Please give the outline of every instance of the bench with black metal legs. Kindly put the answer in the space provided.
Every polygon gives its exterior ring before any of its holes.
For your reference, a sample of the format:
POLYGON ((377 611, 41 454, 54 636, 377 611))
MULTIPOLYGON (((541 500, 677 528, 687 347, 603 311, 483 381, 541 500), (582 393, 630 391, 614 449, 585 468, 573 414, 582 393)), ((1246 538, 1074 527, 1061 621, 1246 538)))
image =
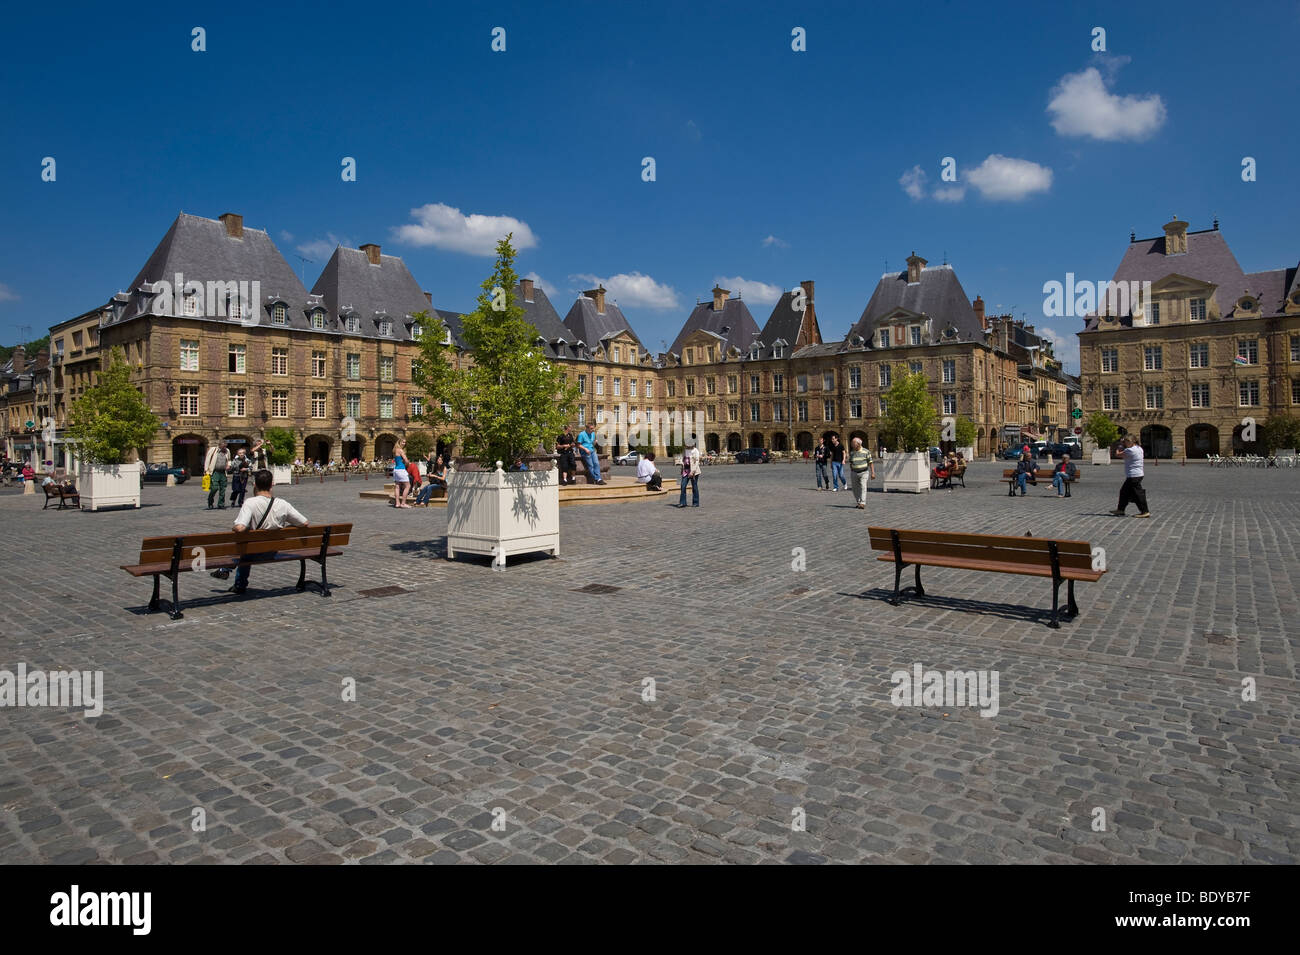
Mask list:
POLYGON ((42 485, 45 496, 45 503, 41 510, 47 509, 52 500, 58 502, 57 510, 64 509, 70 501, 75 508, 80 509, 79 492, 73 487, 67 487, 57 484, 42 485))
MULTIPOLYGON (((1035 470, 1032 478, 1027 478, 1027 483, 1036 485, 1039 481, 1051 485, 1056 472, 1052 469, 1040 469, 1035 470)), ((1004 469, 1002 478, 1009 481, 1009 496, 1015 496, 1018 485, 1018 471, 1014 469, 1004 469)), ((1064 483, 1064 496, 1070 497, 1070 484, 1080 481, 1083 473, 1078 470, 1073 478, 1067 475, 1064 483)))
POLYGON ((1059 628, 1059 588, 1063 581, 1067 584, 1066 616, 1073 617, 1079 612, 1074 597, 1074 581, 1097 582, 1106 571, 1095 568, 1091 546, 1086 541, 896 529, 869 527, 871 549, 885 552, 877 559, 895 564, 894 606, 901 602, 901 574, 909 564, 915 568, 915 593, 925 597, 920 576, 921 565, 1052 578, 1053 602, 1050 627, 1059 628))
POLYGON ((303 590, 310 584, 317 586, 323 598, 331 596, 327 575, 327 558, 341 555, 350 538, 351 524, 325 524, 243 532, 206 532, 145 538, 142 544, 138 563, 121 567, 134 577, 152 576, 154 580, 153 594, 147 609, 152 613, 160 609, 160 578, 165 577, 171 581, 172 595, 169 616, 173 619, 182 619, 178 591, 178 578, 183 572, 229 570, 243 563, 248 565, 300 561, 300 571, 296 589, 303 590), (321 571, 320 583, 306 580, 306 564, 309 560, 318 563, 321 571))

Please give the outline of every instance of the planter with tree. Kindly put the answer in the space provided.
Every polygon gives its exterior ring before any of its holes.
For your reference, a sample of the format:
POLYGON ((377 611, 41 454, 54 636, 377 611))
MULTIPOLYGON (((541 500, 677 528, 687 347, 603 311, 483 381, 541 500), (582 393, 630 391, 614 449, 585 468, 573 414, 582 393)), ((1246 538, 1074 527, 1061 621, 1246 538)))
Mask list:
POLYGON ((1088 420, 1084 427, 1084 434, 1092 440, 1098 446, 1091 452, 1091 461, 1093 465, 1110 465, 1112 460, 1111 447, 1119 437, 1118 427, 1102 412, 1095 412, 1088 420))
POLYGON ((915 493, 928 492, 930 485, 929 448, 938 441, 937 416, 924 373, 907 373, 896 378, 893 385, 885 395, 886 411, 881 420, 880 433, 882 443, 887 450, 876 465, 883 482, 884 491, 897 490, 915 493))
POLYGON ((140 506, 141 478, 138 464, 127 464, 130 457, 146 447, 161 424, 131 380, 131 370, 120 349, 114 348, 110 355, 108 367, 101 371, 98 381, 73 402, 68 413, 68 431, 78 464, 78 486, 82 507, 93 511, 112 506, 140 506))
POLYGON ((276 485, 287 485, 292 483, 292 463, 295 458, 295 436, 291 430, 281 427, 270 427, 263 430, 263 440, 269 448, 267 455, 267 463, 273 475, 273 480, 276 485))
POLYGON ((976 427, 972 421, 965 417, 958 417, 955 424, 955 435, 956 451, 961 454, 967 462, 973 461, 975 456, 975 447, 977 431, 976 427))
POLYGON ((474 360, 456 368, 437 322, 427 311, 413 317, 423 328, 413 380, 426 396, 426 412, 419 417, 431 426, 454 428, 468 458, 460 459, 448 475, 448 559, 460 551, 493 556, 501 567, 509 555, 541 550, 559 556, 559 473, 534 455, 561 434, 577 409, 578 391, 537 345, 538 332, 525 318, 514 292, 517 279, 513 266, 515 254, 509 235, 498 243, 496 267, 481 287, 476 309, 462 318, 462 336, 474 360), (518 460, 533 460, 532 471, 508 471, 518 460))

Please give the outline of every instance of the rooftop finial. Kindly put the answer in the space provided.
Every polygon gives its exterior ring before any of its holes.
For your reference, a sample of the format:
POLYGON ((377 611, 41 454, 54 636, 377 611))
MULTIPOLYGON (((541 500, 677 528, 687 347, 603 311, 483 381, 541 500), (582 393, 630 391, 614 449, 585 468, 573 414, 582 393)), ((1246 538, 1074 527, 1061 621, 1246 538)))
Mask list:
POLYGON ((1136 235, 1135 230, 1132 230, 1130 234, 1130 242, 1132 243, 1136 241, 1136 235))

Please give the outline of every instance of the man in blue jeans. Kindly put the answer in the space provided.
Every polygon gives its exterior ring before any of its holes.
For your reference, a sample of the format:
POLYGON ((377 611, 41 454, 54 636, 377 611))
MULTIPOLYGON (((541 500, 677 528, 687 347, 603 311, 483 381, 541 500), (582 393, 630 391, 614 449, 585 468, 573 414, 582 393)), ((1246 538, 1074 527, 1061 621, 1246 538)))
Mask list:
MULTIPOLYGON (((286 501, 272 496, 273 477, 271 471, 263 469, 254 474, 255 496, 243 504, 232 528, 237 534, 250 531, 279 529, 288 526, 308 526, 308 520, 286 501)), ((230 589, 231 593, 242 594, 246 592, 252 563, 275 557, 273 552, 243 559, 236 568, 234 585, 230 589)), ((228 576, 229 570, 217 570, 211 575, 225 580, 228 576)))
POLYGON ((842 488, 847 489, 848 485, 844 472, 845 448, 840 442, 838 436, 832 435, 828 455, 831 465, 831 473, 834 492, 842 488))
POLYGON ((696 439, 693 433, 684 450, 682 460, 683 465, 680 483, 680 494, 678 507, 683 508, 687 507, 686 499, 688 483, 692 492, 692 507, 700 507, 698 484, 698 478, 701 472, 700 461, 700 453, 696 444, 696 439))
POLYGON ((594 437, 594 426, 589 422, 585 429, 579 433, 577 442, 583 453, 589 480, 594 484, 602 485, 606 483, 601 477, 599 456, 594 437))

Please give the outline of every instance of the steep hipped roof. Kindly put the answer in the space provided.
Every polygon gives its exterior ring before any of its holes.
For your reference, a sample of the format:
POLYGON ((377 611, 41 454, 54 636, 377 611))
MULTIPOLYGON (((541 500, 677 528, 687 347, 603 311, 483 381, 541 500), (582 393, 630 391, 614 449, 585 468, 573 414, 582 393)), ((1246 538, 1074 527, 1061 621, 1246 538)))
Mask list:
POLYGON ((764 345, 765 357, 769 357, 774 343, 779 340, 785 341, 790 351, 821 344, 821 333, 817 322, 814 307, 812 316, 807 315, 808 305, 806 298, 804 307, 798 309, 794 307, 796 291, 786 291, 774 307, 759 336, 764 345), (804 336, 803 340, 799 339, 802 331, 804 336))
POLYGON ((1293 269, 1276 269, 1270 271, 1247 273, 1244 277, 1244 284, 1251 294, 1258 298, 1262 315, 1272 315, 1280 313, 1284 310, 1289 285, 1293 277, 1293 269))
MULTIPOLYGON (((163 281, 174 285, 176 273, 182 273, 183 282, 248 282, 259 281, 261 293, 258 316, 260 322, 266 323, 272 298, 282 300, 288 307, 288 327, 307 328, 308 292, 265 231, 243 227, 240 237, 231 236, 221 221, 180 213, 129 287, 126 300, 114 297, 123 307, 117 322, 128 321, 138 316, 148 301, 138 292, 145 284, 163 281)), ((226 321, 230 319, 213 316, 207 320, 226 321)))
POLYGON ((575 357, 572 347, 577 337, 573 332, 566 328, 544 290, 534 283, 531 301, 525 300, 521 284, 515 287, 516 303, 524 308, 524 318, 536 328, 538 332, 545 340, 547 354, 551 357, 575 357), (556 343, 562 339, 568 345, 557 348, 556 343))
POLYGON ((724 350, 734 347, 746 353, 751 342, 760 337, 760 330, 744 302, 737 298, 728 298, 721 309, 715 309, 713 300, 697 304, 670 347, 669 353, 680 355, 685 342, 690 336, 699 331, 711 332, 725 342, 724 350))
POLYGON ((643 350, 643 344, 617 305, 607 299, 604 312, 598 312, 595 300, 580 294, 564 318, 563 323, 570 331, 572 340, 577 339, 583 341, 589 349, 593 349, 603 340, 625 329, 637 342, 643 350))
POLYGON ((917 283, 909 284, 907 271, 885 274, 880 280, 860 318, 846 336, 846 342, 859 335, 874 346, 877 339, 873 333, 877 321, 895 309, 902 308, 914 313, 925 314, 934 322, 933 330, 937 338, 949 324, 956 328, 958 340, 983 342, 984 333, 981 323, 950 265, 923 268, 917 283))
POLYGON ((348 309, 360 319, 360 333, 351 333, 363 337, 385 337, 395 340, 411 340, 409 316, 424 311, 434 311, 428 299, 400 257, 380 254, 378 264, 371 264, 366 251, 338 246, 314 286, 312 292, 321 296, 329 313, 329 329, 344 332, 343 316, 348 309), (378 324, 382 319, 392 322, 392 335, 380 336, 378 324))

